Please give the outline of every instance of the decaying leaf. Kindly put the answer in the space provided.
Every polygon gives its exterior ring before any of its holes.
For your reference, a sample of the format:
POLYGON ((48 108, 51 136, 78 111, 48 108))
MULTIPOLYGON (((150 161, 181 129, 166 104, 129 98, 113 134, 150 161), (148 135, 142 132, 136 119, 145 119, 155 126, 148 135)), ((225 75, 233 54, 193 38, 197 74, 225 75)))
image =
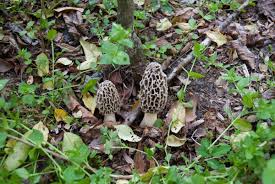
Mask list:
POLYGON ((177 12, 176 10, 175 16, 172 20, 172 24, 184 22, 186 22, 195 15, 196 11, 194 8, 190 7, 185 7, 187 8, 180 8, 177 12))
POLYGON ((240 59, 247 63, 252 69, 255 69, 256 65, 255 63, 256 61, 256 56, 244 45, 238 40, 234 40, 233 42, 232 40, 232 44, 233 48, 235 48, 240 59))
POLYGON ((10 62, 5 61, 0 58, 0 73, 3 73, 8 71, 12 69, 12 64, 8 63, 10 62))
POLYGON ((183 104, 178 101, 177 101, 171 108, 168 113, 168 119, 172 121, 171 130, 174 133, 178 133, 180 130, 185 124, 185 108, 183 104))
POLYGON ((186 138, 179 138, 174 135, 169 135, 169 137, 167 137, 166 144, 171 147, 179 147, 183 145, 184 145, 185 141, 186 143, 186 138))
POLYGON ((264 15, 268 17, 274 22, 275 20, 275 5, 274 0, 259 0, 257 4, 257 6, 260 11, 259 13, 263 13, 264 15))
POLYGON ((273 89, 269 89, 262 93, 263 98, 270 100, 271 99, 275 99, 275 88, 271 88, 273 89))
POLYGON ((44 81, 43 85, 43 89, 52 90, 54 89, 54 81, 52 80, 46 80, 48 81, 44 81))
POLYGON ((114 127, 116 128, 119 138, 125 141, 134 142, 139 142, 141 139, 141 137, 140 137, 135 134, 134 133, 132 129, 127 125, 126 125, 120 124, 122 125, 115 125, 114 127))
POLYGON ((54 115, 57 122, 63 121, 65 118, 66 116, 67 118, 68 114, 65 110, 61 109, 55 109, 54 111, 54 115))
POLYGON ((156 28, 157 31, 165 31, 172 27, 172 23, 166 18, 162 19, 161 19, 159 23, 157 23, 156 28))
POLYGON ((73 61, 67 58, 64 57, 60 58, 56 61, 56 64, 58 64, 58 63, 66 66, 74 64, 73 63, 73 61))
POLYGON ((193 97, 191 100, 192 104, 192 108, 186 108, 186 123, 192 122, 193 121, 197 118, 196 113, 197 106, 198 100, 196 97, 193 97))
POLYGON ((92 96, 88 93, 84 93, 86 94, 83 94, 83 96, 82 100, 85 106, 90 110, 93 115, 96 107, 96 96, 92 96))
POLYGON ((80 41, 80 43, 84 51, 86 61, 85 61, 78 66, 78 70, 84 70, 91 69, 91 68, 96 66, 96 63, 98 58, 101 54, 101 52, 96 45, 88 42, 81 38, 80 41))
POLYGON ((87 122, 94 123, 98 121, 96 117, 89 111, 78 102, 75 96, 73 91, 69 89, 68 94, 65 95, 64 101, 66 105, 68 108, 69 109, 74 112, 78 112, 81 111, 82 115, 82 117, 81 117, 84 122, 87 122))
POLYGON ((189 24, 184 22, 180 23, 178 23, 177 26, 182 30, 185 32, 190 32, 191 30, 191 28, 189 24))
POLYGON ((146 173, 141 176, 141 181, 147 183, 149 183, 152 177, 157 174, 166 174, 168 172, 168 168, 170 167, 164 166, 157 166, 159 167, 150 168, 146 173))
POLYGON ((47 55, 43 53, 42 53, 38 55, 35 61, 35 62, 37 66, 38 74, 41 78, 42 77, 46 75, 49 74, 49 61, 47 55))
POLYGON ((206 34, 210 39, 216 43, 217 43, 218 47, 222 46, 223 44, 227 43, 227 41, 226 36, 221 33, 219 32, 221 31, 212 31, 210 30, 206 32, 206 34))

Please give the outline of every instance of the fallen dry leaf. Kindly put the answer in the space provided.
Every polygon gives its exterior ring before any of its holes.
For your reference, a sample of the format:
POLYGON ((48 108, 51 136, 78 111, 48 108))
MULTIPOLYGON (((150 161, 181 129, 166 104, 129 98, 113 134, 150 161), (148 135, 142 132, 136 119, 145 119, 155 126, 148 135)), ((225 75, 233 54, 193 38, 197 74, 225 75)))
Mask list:
POLYGON ((167 138, 166 143, 168 146, 173 147, 180 147, 180 146, 184 145, 185 141, 186 143, 186 138, 179 138, 174 135, 169 135, 167 138))
POLYGON ((258 0, 257 5, 258 8, 260 12, 258 13, 262 13, 273 21, 275 21, 275 5, 274 0, 258 0))
POLYGON ((8 63, 10 62, 5 61, 0 58, 0 73, 4 73, 12 69, 13 68, 12 64, 8 63))
POLYGON ((217 30, 215 31, 208 30, 205 34, 214 42, 217 43, 218 47, 219 47, 225 44, 226 42, 227 44, 227 41, 226 36, 221 33, 218 31, 217 30))
POLYGON ((271 88, 273 89, 269 89, 262 93, 262 97, 269 100, 271 99, 275 99, 275 88, 271 88))
POLYGON ((55 109, 54 112, 54 116, 57 122, 63 121, 65 118, 66 116, 67 118, 68 114, 65 110, 61 109, 55 109))
POLYGON ((101 52, 97 46, 95 44, 91 43, 88 42, 81 38, 80 41, 80 43, 84 51, 86 61, 85 61, 78 66, 77 69, 80 70, 85 70, 89 69, 94 65, 95 67, 98 58, 101 54, 101 52))
POLYGON ((256 65, 255 63, 256 61, 256 56, 244 45, 238 40, 235 40, 231 42, 234 49, 236 49, 238 55, 240 59, 244 61, 248 65, 251 69, 255 69, 256 65))
POLYGON ((192 108, 186 108, 186 123, 187 123, 191 122, 195 120, 197 116, 196 117, 196 112, 198 100, 197 97, 193 97, 191 101, 192 103, 192 108))
POLYGON ((92 96, 88 93, 84 94, 83 93, 83 97, 82 100, 85 106, 90 110, 93 115, 96 107, 96 96, 92 96))
POLYGON ((172 27, 172 25, 170 21, 166 18, 162 19, 161 18, 160 22, 157 23, 156 28, 157 31, 165 31, 172 27))
POLYGON ((172 121, 171 130, 174 133, 178 133, 185 124, 185 109, 184 104, 178 101, 174 103, 170 109, 167 115, 167 119, 170 120, 169 125, 172 121))
POLYGON ((183 22, 187 22, 192 16, 193 18, 196 12, 197 11, 193 8, 191 7, 187 7, 185 8, 181 8, 175 12, 175 15, 171 22, 172 22, 172 24, 180 23, 183 22))
POLYGON ((63 57, 61 58, 59 58, 56 62, 56 64, 61 64, 66 66, 74 64, 73 63, 73 61, 67 58, 63 57))
MULTIPOLYGON (((134 162, 135 168, 138 172, 139 173, 145 173, 146 169, 146 162, 144 158, 144 155, 142 153, 138 152, 136 152, 134 158, 134 162)), ((141 141, 138 145, 138 149, 142 150, 143 148, 142 149, 142 144, 141 141)))

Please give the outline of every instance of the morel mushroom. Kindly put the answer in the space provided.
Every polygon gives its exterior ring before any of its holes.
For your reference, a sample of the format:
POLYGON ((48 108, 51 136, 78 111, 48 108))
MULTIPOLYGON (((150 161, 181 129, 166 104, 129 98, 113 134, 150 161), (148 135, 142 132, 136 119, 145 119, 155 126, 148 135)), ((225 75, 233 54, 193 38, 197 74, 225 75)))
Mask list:
POLYGON ((167 77, 165 73, 163 72, 160 64, 156 62, 151 62, 146 68, 141 80, 140 85, 140 90, 139 97, 141 101, 141 108, 144 113, 144 117, 140 125, 142 127, 149 126, 153 126, 155 121, 157 120, 157 113, 165 108, 165 107, 167 100, 168 92, 167 77))
POLYGON ((115 113, 119 110, 120 106, 119 94, 115 86, 111 81, 107 80, 105 80, 105 81, 99 84, 99 87, 97 91, 97 101, 96 99, 97 108, 99 109, 100 113, 104 115, 104 122, 113 121, 111 122, 116 122, 115 113))

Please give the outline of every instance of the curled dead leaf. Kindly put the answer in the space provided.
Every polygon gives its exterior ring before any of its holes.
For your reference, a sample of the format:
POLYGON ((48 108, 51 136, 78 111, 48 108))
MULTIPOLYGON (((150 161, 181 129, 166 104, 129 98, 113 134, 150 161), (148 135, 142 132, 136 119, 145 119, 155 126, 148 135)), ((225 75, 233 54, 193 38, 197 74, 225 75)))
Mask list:
POLYGON ((256 61, 256 56, 244 45, 238 40, 234 40, 233 42, 232 40, 232 44, 233 48, 235 48, 240 59, 244 61, 248 65, 251 69, 255 69, 256 65, 255 63, 256 61))
POLYGON ((206 34, 213 42, 217 43, 218 47, 219 47, 225 44, 226 42, 227 44, 227 41, 226 36, 221 33, 219 33, 221 32, 217 30, 213 31, 209 30, 206 32, 206 34))
POLYGON ((169 135, 167 138, 166 143, 168 146, 173 147, 179 147, 185 144, 186 140, 186 138, 179 138, 174 135, 169 135))

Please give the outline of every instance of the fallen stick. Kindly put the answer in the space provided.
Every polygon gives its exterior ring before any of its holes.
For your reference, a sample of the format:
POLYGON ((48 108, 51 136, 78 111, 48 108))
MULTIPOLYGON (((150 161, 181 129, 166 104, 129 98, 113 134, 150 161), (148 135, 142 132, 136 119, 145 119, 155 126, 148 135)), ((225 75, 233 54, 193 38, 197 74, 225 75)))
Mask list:
MULTIPOLYGON (((172 65, 175 67, 173 67, 166 72, 167 74, 167 78, 169 84, 173 78, 174 79, 177 75, 177 74, 181 72, 183 67, 190 63, 194 58, 194 57, 191 51, 186 57, 182 58, 183 57, 178 58, 172 65)), ((218 26, 218 30, 222 32, 222 30, 223 32, 226 28, 232 21, 234 19, 238 16, 241 11, 242 10, 248 5, 249 1, 250 0, 246 0, 241 6, 222 23, 218 26)), ((207 37, 201 43, 207 47, 208 46, 211 44, 211 40, 207 37)))
MULTIPOLYGON (((173 65, 174 67, 169 69, 168 68, 166 72, 167 74, 167 79, 169 84, 177 75, 179 73, 182 71, 182 68, 192 61, 194 58, 192 52, 188 52, 190 53, 184 58, 181 57, 174 62, 173 65)), ((250 0, 246 0, 241 6, 222 23, 218 26, 218 28, 220 31, 224 31, 225 29, 232 21, 234 19, 238 16, 241 11, 242 10, 248 5, 249 1, 250 0)), ((130 113, 126 115, 126 117, 128 116, 127 120, 123 123, 129 125, 133 123, 137 117, 141 112, 141 110, 139 106, 138 109, 134 110, 136 111, 135 113, 129 112, 130 113)), ((205 46, 209 46, 211 44, 211 40, 207 37, 202 42, 205 46)))

